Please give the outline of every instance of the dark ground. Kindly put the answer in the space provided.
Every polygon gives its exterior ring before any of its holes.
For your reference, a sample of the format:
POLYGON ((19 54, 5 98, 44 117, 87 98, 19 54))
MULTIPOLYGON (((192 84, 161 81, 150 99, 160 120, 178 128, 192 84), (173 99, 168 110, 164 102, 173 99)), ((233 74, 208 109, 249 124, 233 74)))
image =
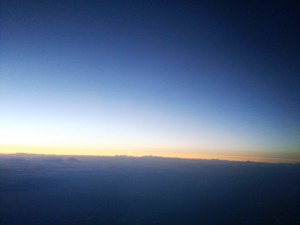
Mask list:
POLYGON ((190 160, 149 157, 138 158, 126 157, 69 157, 26 155, 0 155, 0 225, 53 225, 68 224, 81 225, 104 224, 108 225, 161 224, 204 224, 218 225, 220 224, 237 225, 283 224, 296 225, 300 224, 300 164, 275 164, 210 160, 190 160))

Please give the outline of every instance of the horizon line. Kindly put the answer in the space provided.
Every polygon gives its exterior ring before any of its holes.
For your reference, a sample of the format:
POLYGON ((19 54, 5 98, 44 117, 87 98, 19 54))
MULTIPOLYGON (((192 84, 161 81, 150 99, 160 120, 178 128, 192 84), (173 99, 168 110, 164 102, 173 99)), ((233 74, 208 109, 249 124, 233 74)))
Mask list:
POLYGON ((170 159, 192 160, 197 161, 197 160, 218 161, 238 162, 253 163, 257 163, 278 164, 299 164, 300 162, 300 161, 290 161, 292 160, 286 161, 270 161, 271 157, 267 158, 257 157, 253 157, 249 156, 249 157, 234 156, 221 158, 210 157, 194 158, 196 157, 191 158, 187 157, 172 156, 152 155, 137 155, 117 154, 113 155, 83 154, 67 154, 45 153, 38 153, 24 152, 4 153, 0 152, 0 156, 3 155, 25 155, 46 156, 53 156, 66 157, 70 156, 77 157, 112 157, 110 158, 117 157, 139 158, 144 158, 148 157, 170 159), (261 160, 256 161, 249 159, 245 159, 247 158, 254 158, 261 159, 261 160), (229 158, 241 158, 239 159, 241 160, 235 159, 227 159, 229 158), (262 161, 262 159, 268 159, 270 159, 267 161, 262 161))

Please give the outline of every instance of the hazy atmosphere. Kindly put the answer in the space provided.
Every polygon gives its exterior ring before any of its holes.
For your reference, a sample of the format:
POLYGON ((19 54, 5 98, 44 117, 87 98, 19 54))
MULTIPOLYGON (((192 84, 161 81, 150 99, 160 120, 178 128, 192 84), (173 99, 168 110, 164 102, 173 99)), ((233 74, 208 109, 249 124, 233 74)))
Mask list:
POLYGON ((187 0, 0 0, 0 225, 300 225, 300 44, 300 2, 289 0, 201 0, 197 1, 187 0))
POLYGON ((200 225, 213 225, 217 224, 228 225, 300 225, 300 220, 299 210, 300 196, 299 186, 300 164, 283 164, 234 162, 215 160, 192 160, 149 157, 136 158, 123 156, 115 157, 61 157, 53 156, 16 154, 18 155, 3 155, 0 159, 0 225, 9 225, 38 224, 49 225, 130 225, 134 224, 157 225, 200 225))
POLYGON ((57 1, 35 1, 1 0, 0 117, 0 153, 14 153, 18 152, 72 155, 127 155, 138 156, 149 155, 191 158, 211 158, 254 161, 299 162, 300 135, 299 24, 299 4, 294 1, 57 1))

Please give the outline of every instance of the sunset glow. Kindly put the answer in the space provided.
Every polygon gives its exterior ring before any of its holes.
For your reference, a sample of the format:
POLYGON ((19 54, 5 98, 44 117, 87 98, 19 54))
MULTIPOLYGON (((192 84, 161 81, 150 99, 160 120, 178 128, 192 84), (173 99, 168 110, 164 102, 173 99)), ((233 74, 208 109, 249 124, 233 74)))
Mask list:
POLYGON ((164 5, 161 12, 159 6, 143 3, 138 11, 129 5, 116 8, 108 3, 99 3, 97 12, 83 4, 42 11, 45 6, 40 3, 26 11, 21 4, 8 5, 2 16, 1 43, 0 108, 0 153, 14 153, 19 152, 44 154, 115 155, 120 154, 136 156, 150 155, 170 157, 199 158, 212 158, 238 160, 297 162, 300 158, 300 127, 299 66, 296 55, 285 56, 271 46, 286 46, 285 53, 294 48, 289 40, 273 39, 268 34, 272 29, 253 26, 249 31, 243 25, 250 23, 245 16, 244 23, 222 18, 222 14, 207 8, 199 13, 181 7, 164 5), (265 36, 254 43, 257 34, 265 36), (52 10, 57 17, 53 18, 52 10))

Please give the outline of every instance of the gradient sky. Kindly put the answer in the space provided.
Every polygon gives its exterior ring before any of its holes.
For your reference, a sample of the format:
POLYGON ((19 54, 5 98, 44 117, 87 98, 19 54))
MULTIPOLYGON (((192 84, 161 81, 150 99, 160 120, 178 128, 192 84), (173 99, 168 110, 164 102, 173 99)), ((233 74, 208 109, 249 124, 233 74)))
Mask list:
POLYGON ((251 159, 273 159, 279 161, 300 160, 300 56, 299 52, 300 28, 299 4, 287 1, 99 1, 62 1, 50 0, 27 1, 1 0, 0 117, 0 153, 24 152, 65 154, 85 154, 108 155, 120 154, 137 155, 155 155, 199 158, 203 157, 224 158, 236 157, 251 159))

